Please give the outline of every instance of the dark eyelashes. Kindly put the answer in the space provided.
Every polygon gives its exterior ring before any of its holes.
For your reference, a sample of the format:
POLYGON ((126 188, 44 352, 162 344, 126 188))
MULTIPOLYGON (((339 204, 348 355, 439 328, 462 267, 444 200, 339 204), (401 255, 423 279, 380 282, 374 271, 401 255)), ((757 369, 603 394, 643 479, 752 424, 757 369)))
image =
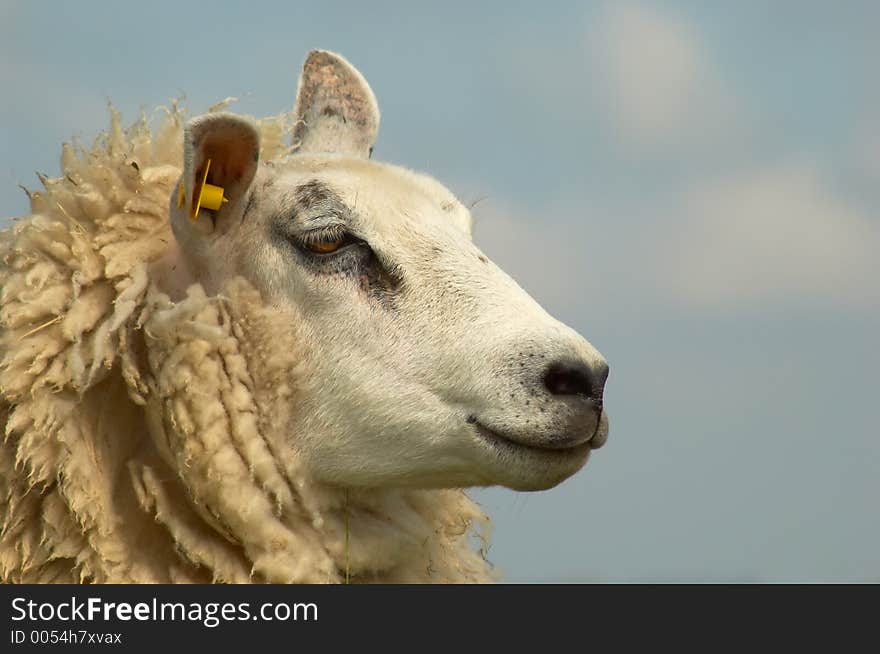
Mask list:
POLYGON ((337 225, 333 226, 310 230, 299 235, 297 239, 306 245, 332 243, 341 240, 345 240, 354 239, 346 231, 344 227, 337 225))
POLYGON ((343 225, 333 225, 325 227, 316 228, 297 234, 292 234, 288 237, 299 252, 313 261, 326 261, 358 252, 372 254, 372 250, 367 243, 350 232, 343 225))

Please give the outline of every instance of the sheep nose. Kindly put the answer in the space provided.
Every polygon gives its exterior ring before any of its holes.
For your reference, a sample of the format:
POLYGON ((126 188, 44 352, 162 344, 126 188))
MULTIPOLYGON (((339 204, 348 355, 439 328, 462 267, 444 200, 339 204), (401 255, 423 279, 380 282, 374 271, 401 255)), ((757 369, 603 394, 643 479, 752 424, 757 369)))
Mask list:
POLYGON ((608 364, 604 360, 590 366, 582 362, 567 360, 554 362, 544 374, 543 381, 545 388, 552 394, 558 396, 566 396, 577 395, 589 400, 600 407, 602 407, 604 387, 609 371, 608 364))

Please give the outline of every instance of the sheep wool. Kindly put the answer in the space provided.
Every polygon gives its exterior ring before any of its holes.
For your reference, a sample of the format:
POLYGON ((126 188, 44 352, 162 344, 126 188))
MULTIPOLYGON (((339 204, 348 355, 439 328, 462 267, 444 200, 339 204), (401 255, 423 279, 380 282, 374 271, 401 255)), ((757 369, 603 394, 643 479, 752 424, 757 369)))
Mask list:
MULTIPOLYGON (((196 284, 175 302, 151 278, 151 263, 165 255, 173 238, 169 224, 169 197, 181 173, 183 111, 174 104, 151 127, 145 116, 127 129, 112 109, 110 128, 89 148, 67 143, 63 148, 59 178, 41 178, 44 190, 28 191, 31 212, 0 233, 0 410, 5 436, 0 445, 0 578, 7 583, 37 582, 156 583, 181 582, 485 582, 497 575, 484 556, 488 541, 489 519, 462 490, 347 489, 316 482, 295 455, 280 456, 269 443, 286 422, 277 407, 296 412, 297 385, 289 381, 302 360, 289 330, 268 342, 276 316, 247 282, 237 278, 212 297, 196 284)), ((285 157, 293 120, 287 114, 259 121, 263 161, 285 157)))

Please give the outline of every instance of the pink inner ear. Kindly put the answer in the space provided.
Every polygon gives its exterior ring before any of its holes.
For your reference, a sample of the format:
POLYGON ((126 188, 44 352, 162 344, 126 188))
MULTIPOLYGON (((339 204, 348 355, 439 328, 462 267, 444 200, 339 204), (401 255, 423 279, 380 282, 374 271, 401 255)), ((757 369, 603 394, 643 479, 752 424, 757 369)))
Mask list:
POLYGON ((250 184, 258 167, 260 136, 251 121, 231 114, 214 113, 201 116, 190 121, 186 128, 184 161, 186 185, 186 199, 189 203, 190 216, 194 218, 193 214, 201 196, 202 182, 217 188, 209 189, 210 207, 204 206, 219 212, 222 203, 217 203, 218 195, 233 203, 240 198, 250 184))
MULTIPOLYGON (((230 186, 241 180, 250 165, 254 164, 253 150, 250 143, 237 140, 225 140, 206 143, 203 149, 203 160, 211 159, 212 163, 208 175, 208 183, 225 187, 230 186)), ((197 172, 197 179, 204 174, 204 164, 197 172)))

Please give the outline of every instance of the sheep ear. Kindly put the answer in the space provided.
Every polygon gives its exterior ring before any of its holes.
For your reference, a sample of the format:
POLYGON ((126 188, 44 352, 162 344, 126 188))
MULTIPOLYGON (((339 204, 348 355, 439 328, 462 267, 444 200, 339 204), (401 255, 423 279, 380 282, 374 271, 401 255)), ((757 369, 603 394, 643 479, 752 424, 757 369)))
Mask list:
POLYGON ((251 120, 229 113, 210 113, 191 119, 184 129, 184 169, 177 195, 171 205, 190 221, 203 224, 203 231, 212 231, 219 219, 233 211, 250 186, 258 167, 260 140, 259 133, 251 120))
POLYGON ((310 52, 305 62, 299 82, 294 110, 296 120, 293 137, 293 144, 297 153, 334 153, 363 158, 369 158, 378 132, 380 117, 377 103, 372 91, 364 78, 351 64, 338 54, 316 50, 310 52))

